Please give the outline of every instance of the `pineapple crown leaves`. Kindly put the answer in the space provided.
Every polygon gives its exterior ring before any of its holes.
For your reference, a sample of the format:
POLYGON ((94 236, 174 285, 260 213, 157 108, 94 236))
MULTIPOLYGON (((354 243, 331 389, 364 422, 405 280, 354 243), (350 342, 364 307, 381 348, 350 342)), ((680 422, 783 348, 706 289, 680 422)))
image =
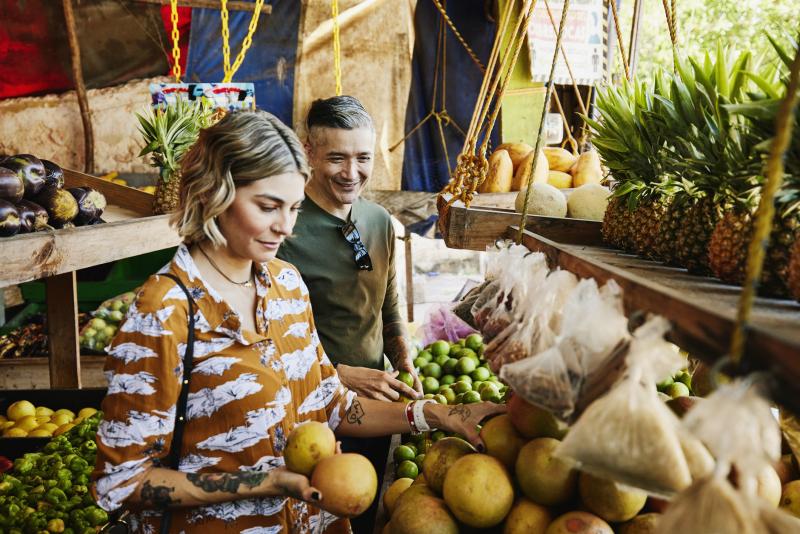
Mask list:
POLYGON ((145 144, 139 156, 151 155, 151 165, 160 168, 160 175, 163 180, 167 181, 177 173, 182 157, 196 141, 201 129, 210 126, 213 120, 213 110, 211 105, 203 100, 191 102, 179 98, 174 104, 154 109, 150 108, 143 114, 136 114, 139 124, 139 129, 145 144))

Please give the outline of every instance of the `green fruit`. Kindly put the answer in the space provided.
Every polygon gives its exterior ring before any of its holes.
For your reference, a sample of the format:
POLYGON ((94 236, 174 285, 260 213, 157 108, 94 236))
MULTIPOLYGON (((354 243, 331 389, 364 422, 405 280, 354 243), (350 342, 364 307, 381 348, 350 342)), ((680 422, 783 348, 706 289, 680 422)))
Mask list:
POLYGON ((437 430, 432 433, 431 438, 434 443, 439 440, 447 436, 445 432, 441 430, 437 430))
POLYGON ((456 397, 456 393, 450 388, 445 388, 447 389, 440 389, 440 394, 446 398, 448 404, 453 404, 455 401, 456 397))
POLYGON ((452 389, 456 394, 460 394, 465 393, 472 390, 472 385, 464 381, 459 381, 453 384, 452 389))
POLYGON ((453 404, 463 404, 463 400, 465 393, 461 393, 457 394, 453 404))
POLYGON ((448 401, 446 397, 441 394, 437 394, 433 396, 433 400, 440 404, 448 404, 448 401))
POLYGON ((414 460, 416 456, 416 451, 405 445, 401 445, 394 449, 393 457, 394 461, 399 464, 406 460, 414 460))
POLYGON ((463 374, 461 375, 456 377, 456 382, 463 381, 472 384, 473 382, 472 378, 467 374, 463 374))
POLYGON ((432 400, 434 396, 434 393, 426 393, 425 395, 424 393, 423 399, 428 399, 432 400))
POLYGON ((404 446, 411 449, 413 452, 414 450, 415 457, 418 453, 417 446, 412 442, 402 443, 403 447, 404 446))
POLYGON ((450 349, 450 345, 447 341, 439 340, 432 343, 430 347, 430 350, 434 357, 435 356, 449 354, 450 349))
POLYGON ((674 381, 672 377, 670 377, 657 384, 657 390, 660 391, 665 392, 666 389, 674 383, 674 381))
POLYGON ((483 382, 481 381, 473 381, 472 386, 472 390, 480 392, 480 389, 483 384, 483 382))
POLYGON ((452 344, 448 353, 450 357, 457 357, 456 355, 458 354, 463 347, 460 345, 456 344, 452 344))
POLYGON ((420 454, 415 457, 414 462, 417 466, 420 471, 422 470, 423 463, 426 455, 424 454, 420 454))
POLYGON ((429 361, 424 358, 419 356, 413 360, 413 362, 414 366, 418 369, 420 369, 425 366, 428 362, 429 361))
POLYGON ((422 374, 427 377, 432 377, 437 379, 441 377, 442 373, 442 370, 439 364, 435 363, 429 363, 422 368, 422 374))
POLYGON ((456 377, 451 374, 446 374, 440 378, 440 383, 444 385, 449 385, 455 383, 455 378, 456 377))
POLYGON ((467 404, 471 403, 480 402, 481 400, 481 396, 478 392, 474 391, 469 391, 465 393, 464 392, 463 403, 467 404))
POLYGON ((433 361, 437 364, 441 366, 442 366, 450 359, 449 355, 440 355, 435 357, 433 361))
POLYGON ((680 382, 684 384, 691 390, 691 375, 686 371, 682 371, 674 377, 675 382, 680 382))
POLYGON ((681 397, 690 395, 689 389, 684 383, 680 382, 675 382, 667 387, 664 392, 668 395, 673 398, 681 397))
POLYGON ((416 479, 419 474, 419 468, 417 464, 413 460, 406 460, 400 463, 397 468, 396 473, 396 478, 407 478, 416 479))
POLYGON ((92 328, 99 331, 103 329, 107 326, 107 324, 103 319, 97 318, 95 318, 91 320, 90 324, 92 328))
POLYGON ((404 371, 400 371, 398 374, 397 379, 412 388, 413 388, 414 384, 414 379, 411 373, 404 371))
POLYGON ((465 347, 477 352, 479 348, 483 346, 483 339, 481 335, 477 333, 469 334, 465 339, 465 344, 464 342, 465 347))
POLYGON ((487 368, 483 367, 477 367, 470 375, 474 381, 485 381, 489 379, 492 373, 487 368))
POLYGON ((485 353, 485 345, 481 345, 476 351, 477 355, 482 358, 484 358, 483 357, 485 353))
POLYGON ((459 358, 467 357, 472 358, 476 360, 480 360, 479 359, 475 351, 471 349, 467 348, 466 348, 461 349, 459 353, 459 358))
POLYGON ((480 391, 480 396, 481 400, 486 401, 495 401, 496 398, 499 402, 500 394, 497 388, 490 382, 485 382, 486 386, 480 391))
POLYGON ((457 372, 463 375, 468 375, 476 369, 477 365, 475 361, 471 358, 466 356, 459 358, 456 368, 457 372))
POLYGON ((437 392, 440 384, 436 378, 431 376, 429 376, 424 378, 422 382, 423 392, 427 394, 432 394, 437 392))
POLYGON ((419 441, 418 448, 418 454, 426 454, 432 445, 432 441, 427 433, 422 435, 425 437, 419 441))
POLYGON ((427 362, 431 362, 433 359, 433 355, 430 351, 426 350, 422 350, 418 355, 417 358, 422 358, 426 360, 427 362))
POLYGON ((124 319, 124 315, 122 311, 116 310, 115 311, 111 311, 109 314, 109 319, 117 323, 119 323, 124 319))
POLYGON ((444 374, 455 374, 455 371, 458 361, 456 358, 452 358, 448 357, 447 361, 442 364, 442 369, 444 374))

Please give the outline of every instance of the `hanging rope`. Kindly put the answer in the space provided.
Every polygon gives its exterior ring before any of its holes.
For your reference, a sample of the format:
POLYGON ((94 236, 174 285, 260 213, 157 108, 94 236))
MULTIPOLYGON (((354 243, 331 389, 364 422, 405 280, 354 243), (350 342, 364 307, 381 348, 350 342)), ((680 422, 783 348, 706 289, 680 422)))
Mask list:
POLYGON ((756 216, 753 236, 749 244, 746 277, 740 299, 736 325, 731 342, 731 359, 736 365, 740 364, 744 353, 747 333, 747 326, 750 318, 758 284, 761 278, 764 261, 769 242, 775 210, 774 198, 783 183, 784 171, 783 159, 791 139, 795 113, 800 85, 800 49, 798 49, 791 65, 788 89, 777 114, 776 127, 776 134, 773 140, 767 165, 766 182, 763 188, 756 216))
POLYGON ((339 16, 339 11, 338 0, 332 0, 331 6, 331 10, 333 26, 333 59, 334 67, 335 89, 335 95, 341 97, 342 93, 341 54, 339 16))
POLYGON ((553 91, 553 96, 555 105, 562 119, 563 125, 567 138, 564 142, 569 144, 574 154, 579 154, 579 149, 578 144, 573 136, 569 126, 569 122, 564 111, 557 91, 553 91))
POLYGON ((569 0, 565 0, 562 11, 560 23, 556 39, 556 43, 547 88, 544 105, 542 111, 536 143, 534 150, 534 156, 529 173, 523 207, 520 222, 517 243, 521 245, 526 226, 528 210, 528 203, 533 183, 533 174, 538 162, 540 156, 544 125, 554 87, 555 70, 557 63, 569 7, 569 0))
POLYGON ((241 49, 232 65, 230 63, 230 48, 229 15, 227 5, 227 0, 221 0, 221 14, 222 26, 223 48, 223 66, 224 74, 223 83, 230 83, 233 77, 240 67, 252 43, 253 36, 257 27, 259 16, 263 7, 264 0, 255 0, 254 11, 249 24, 248 31, 243 41, 241 49))
POLYGON ((672 0, 671 8, 668 0, 662 0, 662 4, 664 9, 670 36, 673 48, 673 51, 677 46, 677 31, 675 19, 676 11, 676 4, 675 0, 672 0))
POLYGON ((178 18, 177 0, 171 0, 170 7, 171 8, 170 15, 172 26, 171 36, 173 43, 172 53, 173 63, 172 73, 176 83, 180 83, 181 79, 180 52, 179 40, 180 36, 178 28, 179 16, 178 18))
POLYGON ((465 49, 472 60, 483 73, 486 69, 476 54, 468 44, 462 35, 456 27, 447 13, 445 7, 441 4, 439 0, 432 0, 434 4, 440 12, 442 16, 460 43, 465 49))
MULTIPOLYGON (((588 111, 580 91, 565 50, 562 48, 561 53, 568 71, 576 98, 582 113, 588 116, 588 111)), ((545 5, 548 15, 550 21, 555 34, 557 35, 558 31, 558 28, 549 5, 548 0, 545 0, 545 5)))
POLYGON ((617 37, 618 47, 626 78, 629 82, 631 80, 631 76, 629 62, 622 39, 622 34, 618 16, 616 0, 611 0, 609 1, 611 8, 617 37))

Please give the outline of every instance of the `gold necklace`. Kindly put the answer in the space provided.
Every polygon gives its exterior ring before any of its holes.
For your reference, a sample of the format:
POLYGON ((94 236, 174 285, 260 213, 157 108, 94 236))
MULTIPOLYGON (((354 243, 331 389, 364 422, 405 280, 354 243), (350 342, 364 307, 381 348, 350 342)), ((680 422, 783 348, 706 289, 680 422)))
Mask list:
POLYGON ((220 274, 227 280, 232 284, 244 287, 249 288, 253 286, 252 279, 252 267, 250 278, 243 282, 237 282, 233 280, 222 271, 215 263, 208 254, 204 251, 200 245, 198 245, 198 248, 218 273, 220 274))

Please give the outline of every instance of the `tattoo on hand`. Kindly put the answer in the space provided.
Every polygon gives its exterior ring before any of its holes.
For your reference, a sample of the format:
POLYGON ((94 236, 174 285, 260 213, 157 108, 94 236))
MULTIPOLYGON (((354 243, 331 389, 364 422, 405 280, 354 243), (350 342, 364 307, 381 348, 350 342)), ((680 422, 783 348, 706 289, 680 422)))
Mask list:
POLYGON ((348 423, 353 424, 357 424, 361 425, 365 412, 360 402, 356 399, 355 399, 346 413, 346 419, 348 423))
POLYGON ((172 505, 176 505, 180 503, 180 499, 173 499, 171 495, 176 488, 164 485, 156 486, 152 486, 149 480, 145 480, 140 491, 140 497, 143 504, 148 507, 159 508, 166 508, 172 505))
POLYGON ((218 492, 233 493, 237 493, 241 485, 251 489, 255 488, 267 478, 267 473, 255 472, 244 472, 240 473, 188 473, 187 478, 191 483, 209 493, 218 492))
POLYGON ((463 423, 471 416, 471 410, 466 406, 468 405, 460 404, 451 408, 448 413, 449 416, 455 416, 460 418, 463 423))

